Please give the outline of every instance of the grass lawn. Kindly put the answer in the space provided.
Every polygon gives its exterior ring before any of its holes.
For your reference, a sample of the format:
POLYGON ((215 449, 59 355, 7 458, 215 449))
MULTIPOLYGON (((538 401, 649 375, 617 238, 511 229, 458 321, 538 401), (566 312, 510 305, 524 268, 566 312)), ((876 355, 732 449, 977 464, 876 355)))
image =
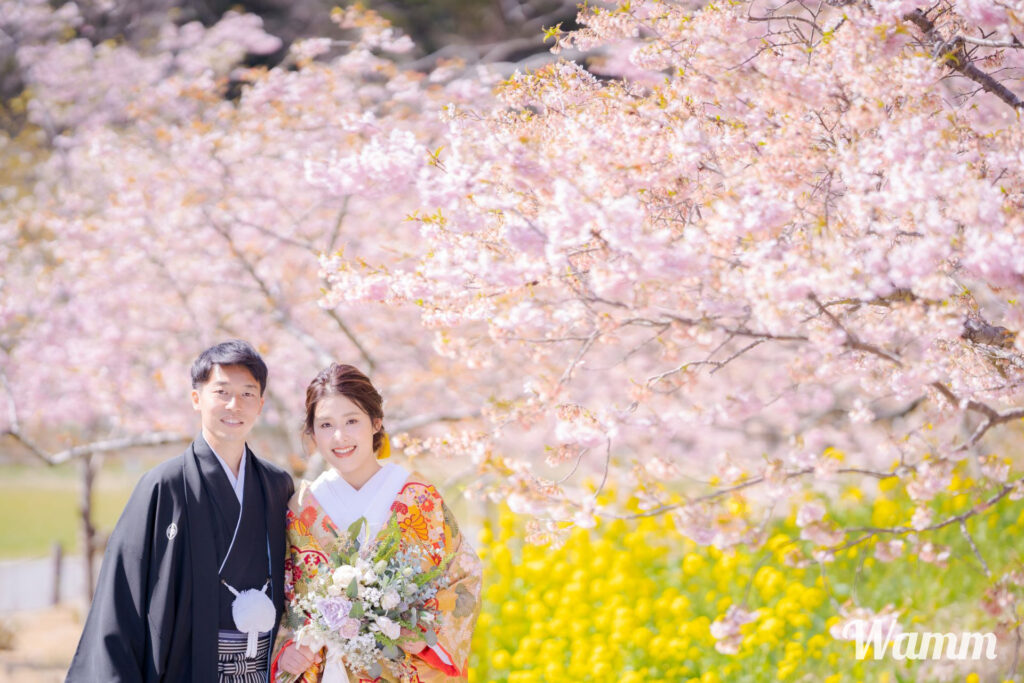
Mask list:
MULTIPOLYGON (((60 541, 66 553, 77 553, 80 547, 80 520, 78 511, 81 488, 79 470, 73 465, 51 468, 40 466, 0 465, 0 558, 6 559, 46 555, 50 553, 54 542, 60 541)), ((93 502, 94 524, 101 534, 109 533, 120 515, 135 483, 145 469, 137 467, 126 468, 115 463, 103 468, 96 477, 93 502)))

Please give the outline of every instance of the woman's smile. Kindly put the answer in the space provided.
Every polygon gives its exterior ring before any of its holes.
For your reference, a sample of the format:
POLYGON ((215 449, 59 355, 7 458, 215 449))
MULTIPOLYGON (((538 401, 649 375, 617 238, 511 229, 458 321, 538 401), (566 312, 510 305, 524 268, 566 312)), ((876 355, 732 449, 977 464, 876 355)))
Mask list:
POLYGON ((319 401, 316 408, 312 437, 322 456, 349 484, 356 488, 360 487, 381 467, 377 462, 373 446, 374 434, 381 429, 380 420, 373 420, 355 403, 343 395, 332 394, 319 401))

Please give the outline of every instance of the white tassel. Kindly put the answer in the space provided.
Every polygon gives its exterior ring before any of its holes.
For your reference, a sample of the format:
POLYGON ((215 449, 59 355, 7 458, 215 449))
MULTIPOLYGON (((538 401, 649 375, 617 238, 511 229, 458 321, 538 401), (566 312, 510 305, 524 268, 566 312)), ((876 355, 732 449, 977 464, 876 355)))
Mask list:
POLYGON ((247 646, 245 656, 249 658, 256 658, 259 633, 271 630, 275 623, 277 614, 273 603, 265 593, 270 581, 266 582, 261 590, 249 589, 239 592, 224 580, 224 584, 236 597, 232 604, 232 617, 238 630, 247 634, 247 646))

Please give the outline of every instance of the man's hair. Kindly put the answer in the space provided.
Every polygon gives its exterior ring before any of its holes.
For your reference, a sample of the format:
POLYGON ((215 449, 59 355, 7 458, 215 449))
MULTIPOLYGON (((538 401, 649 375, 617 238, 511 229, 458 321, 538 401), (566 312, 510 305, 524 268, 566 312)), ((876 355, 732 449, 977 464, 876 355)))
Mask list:
POLYGON ((192 386, 195 390, 208 381, 214 365, 227 366, 241 366, 247 368, 260 386, 260 395, 264 393, 267 383, 268 371, 267 367, 259 353, 247 342, 239 339, 234 339, 217 344, 202 352, 192 365, 191 372, 192 386))

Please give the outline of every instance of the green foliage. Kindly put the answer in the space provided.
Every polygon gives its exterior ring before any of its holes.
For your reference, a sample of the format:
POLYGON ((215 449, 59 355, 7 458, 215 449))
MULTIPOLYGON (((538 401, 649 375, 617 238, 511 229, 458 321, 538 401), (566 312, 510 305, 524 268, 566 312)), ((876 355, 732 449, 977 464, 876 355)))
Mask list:
MULTIPOLYGON (((55 542, 59 542, 67 553, 80 552, 80 522, 79 509, 80 485, 73 467, 69 466, 54 469, 26 468, 4 465, 0 470, 0 552, 0 558, 38 557, 47 555, 55 542)), ((95 527, 101 535, 109 534, 120 515, 133 487, 135 475, 112 473, 98 478, 93 502, 95 527)))

